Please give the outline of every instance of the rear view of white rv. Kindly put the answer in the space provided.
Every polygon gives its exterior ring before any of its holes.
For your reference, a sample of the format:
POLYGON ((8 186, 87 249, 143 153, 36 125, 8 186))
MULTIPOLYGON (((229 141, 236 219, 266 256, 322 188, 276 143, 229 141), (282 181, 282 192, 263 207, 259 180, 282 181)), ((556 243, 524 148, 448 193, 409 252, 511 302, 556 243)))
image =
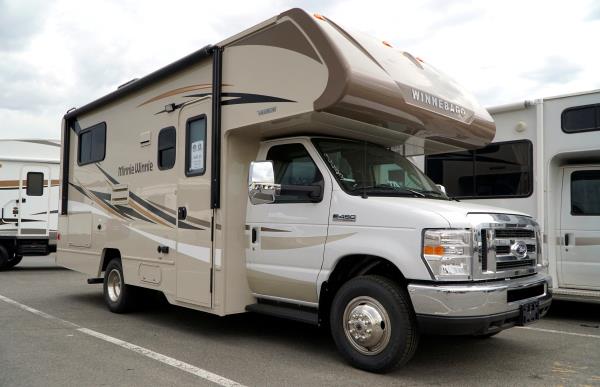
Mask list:
POLYGON ((0 226, 0 270, 10 269, 19 263, 23 256, 46 255, 56 251, 56 240, 60 143, 55 140, 0 140, 0 209, 1 213, 0 226))

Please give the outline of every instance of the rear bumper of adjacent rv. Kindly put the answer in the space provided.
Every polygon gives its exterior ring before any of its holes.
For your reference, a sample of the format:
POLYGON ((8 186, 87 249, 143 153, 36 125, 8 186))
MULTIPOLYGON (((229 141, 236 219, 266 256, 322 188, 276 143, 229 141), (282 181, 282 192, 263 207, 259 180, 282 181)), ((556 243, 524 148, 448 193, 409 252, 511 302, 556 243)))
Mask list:
POLYGON ((420 329, 423 333, 458 335, 476 335, 493 333, 522 323, 522 307, 532 303, 538 303, 540 316, 545 315, 550 307, 552 296, 551 291, 552 285, 551 278, 545 274, 540 274, 516 279, 479 283, 454 285, 444 284, 410 284, 408 288, 420 329))

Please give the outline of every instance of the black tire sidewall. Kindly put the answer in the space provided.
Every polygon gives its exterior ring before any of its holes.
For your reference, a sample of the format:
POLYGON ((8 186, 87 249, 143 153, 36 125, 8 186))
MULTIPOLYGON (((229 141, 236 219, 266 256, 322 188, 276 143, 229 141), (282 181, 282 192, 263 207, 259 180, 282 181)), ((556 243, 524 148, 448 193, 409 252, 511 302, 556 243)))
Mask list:
POLYGON ((11 267, 10 264, 10 251, 4 246, 0 245, 0 270, 7 269, 11 267))
POLYGON ((410 335, 416 335, 416 323, 413 311, 405 291, 386 278, 373 276, 365 276, 352 279, 341 287, 334 298, 332 305, 330 318, 331 332, 336 345, 346 360, 356 367, 373 372, 385 372, 409 360, 415 348, 409 348, 413 345, 410 335), (344 332, 343 321, 344 310, 350 301, 359 296, 369 296, 378 301, 386 310, 390 319, 391 335, 388 345, 382 352, 376 355, 364 355, 357 351, 352 345, 344 332))

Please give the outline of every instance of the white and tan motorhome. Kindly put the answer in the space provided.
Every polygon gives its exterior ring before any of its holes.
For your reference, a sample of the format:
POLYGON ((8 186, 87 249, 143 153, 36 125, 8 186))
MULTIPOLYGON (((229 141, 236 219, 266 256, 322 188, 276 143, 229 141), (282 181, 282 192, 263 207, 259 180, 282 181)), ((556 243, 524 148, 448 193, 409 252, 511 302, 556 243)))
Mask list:
POLYGON ((10 269, 19 263, 24 256, 48 255, 56 250, 57 208, 58 210, 60 146, 58 141, 38 139, 1 139, 0 147, 0 270, 10 269))
POLYGON ((545 314, 551 302, 550 282, 538 253, 539 229, 533 218, 518 212, 452 201, 402 155, 437 153, 481 147, 490 143, 496 130, 490 115, 463 88, 423 61, 384 42, 341 28, 329 19, 294 8, 215 45, 207 47, 65 115, 63 121, 60 229, 57 263, 90 275, 89 283, 103 283, 105 301, 112 311, 123 312, 134 303, 138 286, 163 292, 170 303, 222 316, 249 311, 270 314, 315 324, 328 324, 341 354, 356 367, 381 372, 407 362, 415 352, 420 332, 490 336, 506 328, 535 321, 545 314), (491 245, 510 242, 511 255, 496 256, 491 245))
POLYGON ((436 182, 445 185, 449 194, 471 202, 505 207, 531 214, 538 219, 545 241, 543 250, 547 258, 554 285, 553 291, 555 298, 600 303, 600 90, 551 97, 488 108, 498 126, 493 143, 482 149, 426 156, 426 173, 436 182))

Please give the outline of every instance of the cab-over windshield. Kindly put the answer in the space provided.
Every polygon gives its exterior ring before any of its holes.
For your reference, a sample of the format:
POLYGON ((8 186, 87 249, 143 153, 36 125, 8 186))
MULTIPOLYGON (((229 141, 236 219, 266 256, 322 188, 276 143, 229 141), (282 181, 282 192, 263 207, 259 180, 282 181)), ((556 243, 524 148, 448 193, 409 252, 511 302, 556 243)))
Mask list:
POLYGON ((426 176, 403 156, 389 149, 371 143, 348 140, 319 138, 313 140, 318 150, 335 177, 346 192, 356 195, 399 196, 429 197, 447 199, 446 195, 426 176))

